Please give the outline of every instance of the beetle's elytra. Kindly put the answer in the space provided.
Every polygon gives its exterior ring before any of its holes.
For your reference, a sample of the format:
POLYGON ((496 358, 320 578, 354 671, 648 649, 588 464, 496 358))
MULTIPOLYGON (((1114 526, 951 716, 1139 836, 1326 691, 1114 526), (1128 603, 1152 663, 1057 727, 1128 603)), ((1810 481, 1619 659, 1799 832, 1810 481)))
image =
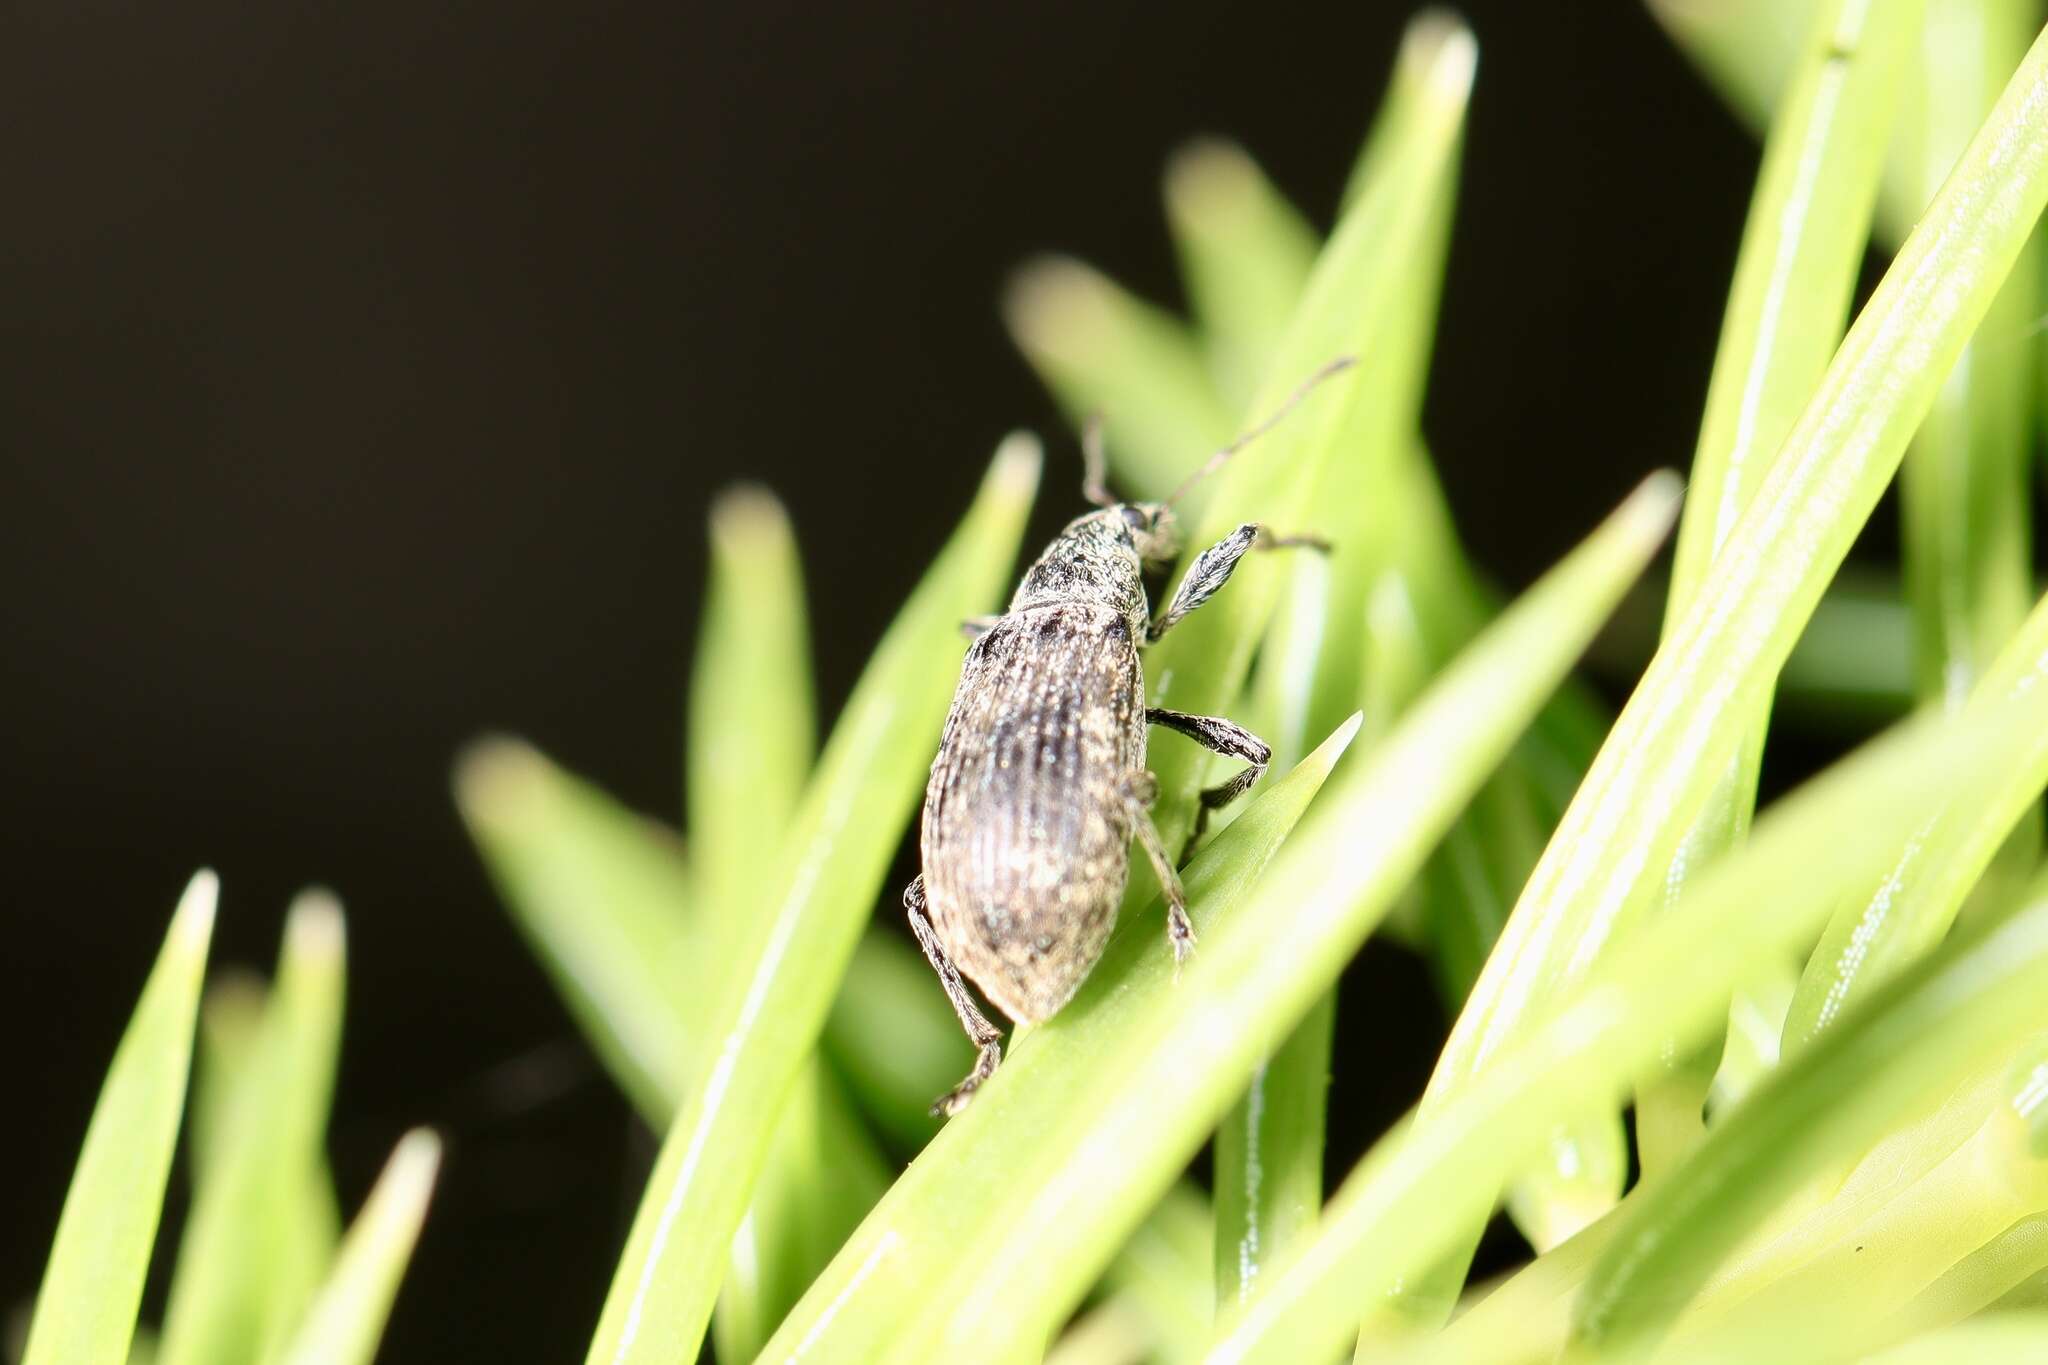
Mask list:
MULTIPOLYGON (((1229 720, 1146 708, 1140 651, 1217 592, 1262 532, 1249 522, 1198 556, 1163 614, 1152 619, 1141 574, 1176 557, 1180 541, 1171 505, 1189 485, 1163 503, 1118 503, 1104 489, 1100 452, 1091 438, 1086 491, 1099 509, 1074 519, 1030 567, 1002 615, 977 624, 929 778, 921 826, 922 871, 903 894, 911 927, 980 1055, 972 1072, 933 1109, 955 1114, 1001 1061, 1001 1035, 966 994, 963 972, 1000 1011, 1019 1023, 1046 1020, 1071 999, 1107 944, 1127 880, 1130 842, 1135 835, 1164 887, 1169 940, 1178 960, 1195 940, 1179 878, 1149 811, 1156 786, 1146 767, 1147 727, 1161 724, 1250 766, 1201 796, 1204 814, 1244 793, 1265 769, 1271 750, 1229 720)), ((1277 420, 1317 382, 1350 363, 1342 359, 1320 370, 1276 415, 1210 459, 1197 479, 1277 420)))

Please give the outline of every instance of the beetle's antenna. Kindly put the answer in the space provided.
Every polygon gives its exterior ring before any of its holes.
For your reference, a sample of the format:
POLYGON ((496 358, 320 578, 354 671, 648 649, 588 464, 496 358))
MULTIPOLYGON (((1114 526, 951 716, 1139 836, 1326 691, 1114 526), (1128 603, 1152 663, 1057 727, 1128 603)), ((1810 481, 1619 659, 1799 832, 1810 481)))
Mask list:
POLYGON ((1205 478, 1212 474, 1238 452, 1277 425, 1305 400, 1318 385, 1355 364, 1354 357, 1340 356, 1321 367, 1300 384, 1272 414, 1214 453, 1164 501, 1169 505, 1175 504, 1205 478))
POLYGON ((1104 445, 1104 424, 1101 412, 1091 412, 1085 420, 1081 441, 1084 464, 1083 496, 1095 506, 1106 508, 1115 506, 1118 502, 1106 484, 1107 466, 1104 445))

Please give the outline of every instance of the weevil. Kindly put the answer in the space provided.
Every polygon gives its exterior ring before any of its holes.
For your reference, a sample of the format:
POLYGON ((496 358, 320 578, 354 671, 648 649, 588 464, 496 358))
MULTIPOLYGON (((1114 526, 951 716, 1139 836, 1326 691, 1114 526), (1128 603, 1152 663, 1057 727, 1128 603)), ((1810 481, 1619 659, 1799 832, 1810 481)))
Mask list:
POLYGON ((1270 747, 1233 721, 1147 706, 1140 652, 1213 596, 1254 545, 1316 544, 1310 537, 1273 537, 1247 522, 1197 556, 1163 612, 1153 618, 1141 575, 1171 562, 1181 550, 1173 505, 1204 476, 1287 414, 1317 383, 1351 363, 1341 358, 1316 373, 1273 415, 1212 456, 1172 496, 1161 502, 1119 502, 1107 490, 1098 427, 1087 438, 1084 494, 1096 509, 1072 520, 1027 571, 1002 615, 978 619, 929 777, 920 830, 922 869, 902 897, 912 930, 979 1054, 971 1073, 932 1106, 934 1114, 956 1114, 1001 1062, 1001 1034, 969 997, 962 975, 1018 1024, 1044 1021, 1066 1005, 1099 958, 1110 936, 1127 881, 1133 836, 1151 864, 1167 901, 1167 935, 1178 964, 1196 941, 1181 881, 1151 812, 1157 782, 1146 766, 1147 728, 1161 725, 1248 766, 1201 794, 1195 838, 1208 815, 1249 790, 1270 763, 1270 747))

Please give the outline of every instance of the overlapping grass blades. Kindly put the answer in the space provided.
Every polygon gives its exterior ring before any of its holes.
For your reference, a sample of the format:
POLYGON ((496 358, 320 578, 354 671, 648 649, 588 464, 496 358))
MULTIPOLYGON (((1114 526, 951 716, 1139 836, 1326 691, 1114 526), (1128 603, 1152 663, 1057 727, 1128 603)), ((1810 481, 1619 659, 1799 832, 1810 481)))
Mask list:
POLYGON ((127 1360, 183 1110, 202 978, 216 910, 218 883, 210 871, 194 877, 173 917, 166 942, 110 1068, 68 1192, 25 1346, 24 1365, 118 1365, 127 1360))
POLYGON ((1675 487, 1654 481, 1486 634, 1375 754, 1345 768, 1304 827, 1235 911, 1219 913, 1207 876, 1234 868, 1257 820, 1334 757, 1329 744, 1196 856, 1188 871, 1204 945, 1176 982, 1153 916, 1127 924, 1072 1006, 1030 1036, 985 1093, 924 1152, 792 1315, 769 1351, 816 1350, 820 1358, 970 1354, 1043 1335, 1072 1305, 1153 1195, 1164 1189, 1259 1059, 1329 984, 1473 788, 1507 747, 1658 542, 1674 510, 1675 487), (974 1202, 956 1198, 962 1188, 985 1192, 974 1202))
POLYGON ((1011 572, 1039 468, 1036 445, 1018 438, 1000 450, 969 516, 896 621, 847 704, 786 836, 770 893, 738 942, 724 982, 716 983, 703 1056, 713 1059, 671 1126, 642 1201, 588 1354, 592 1362, 666 1361, 699 1348, 732 1239, 741 1222, 781 1106, 816 1042, 837 985, 879 892, 881 877, 914 805, 957 671, 960 620, 993 606, 1011 572))

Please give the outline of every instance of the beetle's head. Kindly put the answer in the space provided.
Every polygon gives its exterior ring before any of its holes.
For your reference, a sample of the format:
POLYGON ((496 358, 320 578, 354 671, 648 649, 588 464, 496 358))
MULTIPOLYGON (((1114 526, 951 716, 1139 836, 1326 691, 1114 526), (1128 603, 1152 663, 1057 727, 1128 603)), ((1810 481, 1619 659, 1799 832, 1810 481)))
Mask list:
POLYGON ((1181 536, 1177 518, 1166 504, 1158 502, 1122 503, 1114 509, 1129 533, 1133 546, 1142 562, 1149 566, 1168 564, 1178 557, 1181 547, 1181 536))

